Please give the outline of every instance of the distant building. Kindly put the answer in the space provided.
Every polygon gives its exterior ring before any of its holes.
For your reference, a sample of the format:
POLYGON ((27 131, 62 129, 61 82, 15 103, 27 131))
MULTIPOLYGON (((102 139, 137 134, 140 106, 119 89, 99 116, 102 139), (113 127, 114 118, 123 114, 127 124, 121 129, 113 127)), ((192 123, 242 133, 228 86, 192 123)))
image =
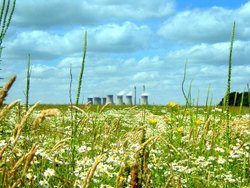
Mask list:
POLYGON ((109 104, 114 104, 113 99, 113 95, 107 95, 106 100, 106 104, 111 103, 109 104))
POLYGON ((102 104, 101 101, 102 101, 100 97, 94 97, 94 99, 93 104, 96 105, 101 105, 102 104))
POLYGON ((117 105, 123 105, 123 96, 121 95, 117 95, 116 104, 117 105))
POLYGON ((133 104, 132 101, 132 95, 126 95, 126 105, 132 105, 133 104))
POLYGON ((143 93, 141 96, 141 105, 148 105, 148 94, 147 93, 143 93))
POLYGON ((88 98, 87 99, 87 103, 91 105, 93 105, 93 99, 94 98, 90 97, 88 98))

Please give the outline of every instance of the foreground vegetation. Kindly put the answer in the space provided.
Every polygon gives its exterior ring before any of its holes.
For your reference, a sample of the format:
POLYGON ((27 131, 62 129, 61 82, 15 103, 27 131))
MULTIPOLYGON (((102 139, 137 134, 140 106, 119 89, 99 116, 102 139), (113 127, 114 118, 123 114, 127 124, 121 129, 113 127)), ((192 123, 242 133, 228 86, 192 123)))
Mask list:
POLYGON ((134 106, 115 108, 108 106, 94 108, 87 105, 79 107, 73 106, 55 108, 39 108, 37 104, 31 106, 27 112, 24 106, 20 105, 20 101, 15 101, 8 105, 2 106, 0 114, 1 135, 0 146, 0 187, 141 187, 250 187, 250 159, 249 155, 250 147, 250 115, 243 111, 239 113, 234 108, 234 113, 230 113, 230 142, 228 146, 227 123, 227 113, 220 108, 212 107, 201 108, 197 107, 181 107, 174 103, 159 107, 153 106, 147 108, 134 106), (72 127, 77 127, 76 133, 72 127))

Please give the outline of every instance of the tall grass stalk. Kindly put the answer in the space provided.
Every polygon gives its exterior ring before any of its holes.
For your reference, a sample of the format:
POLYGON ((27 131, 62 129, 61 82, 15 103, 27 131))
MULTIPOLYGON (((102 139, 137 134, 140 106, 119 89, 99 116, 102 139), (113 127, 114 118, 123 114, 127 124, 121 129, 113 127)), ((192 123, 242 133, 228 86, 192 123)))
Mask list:
POLYGON ((211 90, 211 85, 209 84, 206 97, 205 108, 207 111, 208 112, 209 112, 207 116, 207 118, 210 112, 211 105, 211 101, 210 100, 210 104, 208 104, 210 96, 211 90))
MULTIPOLYGON (((15 9, 16 0, 14 0, 12 1, 12 5, 10 5, 11 0, 7 0, 7 2, 6 4, 6 0, 2 0, 2 3, 0 13, 0 28, 1 26, 0 33, 0 58, 1 58, 3 46, 2 45, 3 40, 9 27, 12 17, 13 14, 15 9)), ((0 70, 2 70, 1 68, 0 70)), ((0 79, 2 79, 1 77, 0 79)))
MULTIPOLYGON (((76 147, 77 139, 78 125, 77 118, 78 114, 76 109, 75 111, 75 115, 74 118, 75 118, 71 125, 72 125, 71 134, 71 165, 74 172, 75 169, 75 159, 76 147)), ((75 105, 78 106, 79 104, 80 93, 81 93, 82 80, 84 69, 86 55, 87 47, 87 32, 84 33, 84 37, 83 54, 82 61, 79 78, 78 83, 77 91, 76 96, 76 100, 75 105)), ((70 98, 72 104, 71 95, 71 84, 73 83, 70 83, 70 98)), ((71 80, 72 82, 72 73, 70 68, 70 72, 71 80)), ((71 114, 72 112, 72 107, 71 105, 71 114)), ((72 118, 73 118, 72 114, 71 117, 72 118)))
POLYGON ((0 24, 1 28, 0 37, 0 45, 2 50, 2 43, 3 39, 5 36, 10 24, 12 17, 13 14, 15 9, 16 0, 13 0, 12 5, 11 7, 10 4, 11 0, 7 0, 7 5, 5 0, 2 0, 2 3, 0 15, 0 24))
POLYGON ((235 93, 234 99, 233 106, 237 106, 236 105, 237 96, 238 92, 235 92, 235 93))
POLYGON ((29 103, 29 98, 30 82, 31 71, 30 66, 30 54, 28 54, 28 57, 26 71, 26 88, 25 97, 26 101, 25 102, 25 106, 26 112, 28 111, 29 103))
POLYGON ((239 108, 240 114, 242 112, 242 108, 244 100, 244 98, 245 90, 243 90, 240 103, 240 110, 239 108))
POLYGON ((76 107, 79 103, 80 93, 81 92, 82 80, 84 69, 86 55, 87 47, 87 32, 85 32, 84 35, 84 42, 83 51, 83 55, 81 67, 79 78, 78 83, 78 85, 76 97, 76 107))
POLYGON ((231 86, 231 79, 232 63, 232 57, 233 47, 235 32, 236 23, 234 21, 233 25, 231 38, 230 47, 229 59, 228 72, 227 90, 226 93, 226 108, 227 120, 226 137, 228 146, 229 148, 230 142, 230 132, 231 132, 229 124, 229 117, 230 119, 229 112, 229 98, 231 86))
POLYGON ((186 71, 187 63, 186 61, 184 69, 184 73, 182 83, 182 92, 184 97, 186 101, 186 107, 191 105, 189 101, 189 99, 185 92, 184 88, 184 84, 186 80, 186 71))
POLYGON ((250 92, 249 83, 247 83, 247 87, 248 95, 248 101, 249 111, 249 115, 250 113, 250 92))

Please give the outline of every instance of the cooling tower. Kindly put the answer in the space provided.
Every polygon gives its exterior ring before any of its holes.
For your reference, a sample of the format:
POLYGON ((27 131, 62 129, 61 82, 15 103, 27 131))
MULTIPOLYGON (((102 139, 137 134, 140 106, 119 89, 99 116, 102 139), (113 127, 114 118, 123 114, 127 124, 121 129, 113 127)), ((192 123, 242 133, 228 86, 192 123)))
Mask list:
POLYGON ((132 105, 132 95, 126 95, 126 105, 132 105))
POLYGON ((143 93, 141 96, 141 105, 148 105, 148 94, 147 93, 143 93))
POLYGON ((101 105, 101 98, 99 97, 94 97, 94 103, 93 101, 94 105, 101 105))
POLYGON ((117 97, 116 104, 119 105, 123 105, 123 96, 121 95, 117 95, 117 97))
POLYGON ((106 101, 106 97, 103 97, 102 100, 102 104, 105 105, 107 100, 106 101))
POLYGON ((87 99, 87 103, 91 105, 93 105, 93 99, 94 98, 90 97, 88 98, 87 99))
POLYGON ((107 95, 106 100, 106 104, 111 103, 109 104, 113 104, 113 95, 107 95))

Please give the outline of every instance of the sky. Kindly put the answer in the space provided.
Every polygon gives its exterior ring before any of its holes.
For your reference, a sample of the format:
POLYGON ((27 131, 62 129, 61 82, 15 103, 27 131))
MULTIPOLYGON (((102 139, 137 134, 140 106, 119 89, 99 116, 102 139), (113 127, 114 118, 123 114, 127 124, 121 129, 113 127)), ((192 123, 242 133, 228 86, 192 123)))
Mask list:
POLYGON ((227 81, 230 41, 233 23, 236 22, 236 29, 233 53, 231 91, 247 91, 247 85, 250 81, 250 1, 246 0, 149 0, 53 0, 48 1, 42 0, 17 0, 16 7, 9 29, 3 43, 4 48, 2 54, 0 68, 0 75, 5 79, 0 82, 2 86, 12 74, 16 74, 17 78, 5 102, 10 102, 20 98, 25 103, 26 66, 29 53, 31 60, 30 103, 37 103, 66 104, 70 102, 70 97, 75 100, 83 53, 84 32, 87 31, 87 52, 80 99, 81 103, 85 103, 88 97, 104 97, 108 95, 127 94, 132 92, 136 85, 138 99, 142 93, 144 84, 149 97, 149 104, 166 104, 170 102, 176 102, 180 104, 186 104, 182 91, 182 85, 186 63, 186 78, 184 84, 186 94, 191 87, 191 97, 194 104, 205 105, 207 98, 214 104, 218 104, 225 93, 227 85, 227 81), (71 74, 72 76, 71 95, 70 90, 71 74))

